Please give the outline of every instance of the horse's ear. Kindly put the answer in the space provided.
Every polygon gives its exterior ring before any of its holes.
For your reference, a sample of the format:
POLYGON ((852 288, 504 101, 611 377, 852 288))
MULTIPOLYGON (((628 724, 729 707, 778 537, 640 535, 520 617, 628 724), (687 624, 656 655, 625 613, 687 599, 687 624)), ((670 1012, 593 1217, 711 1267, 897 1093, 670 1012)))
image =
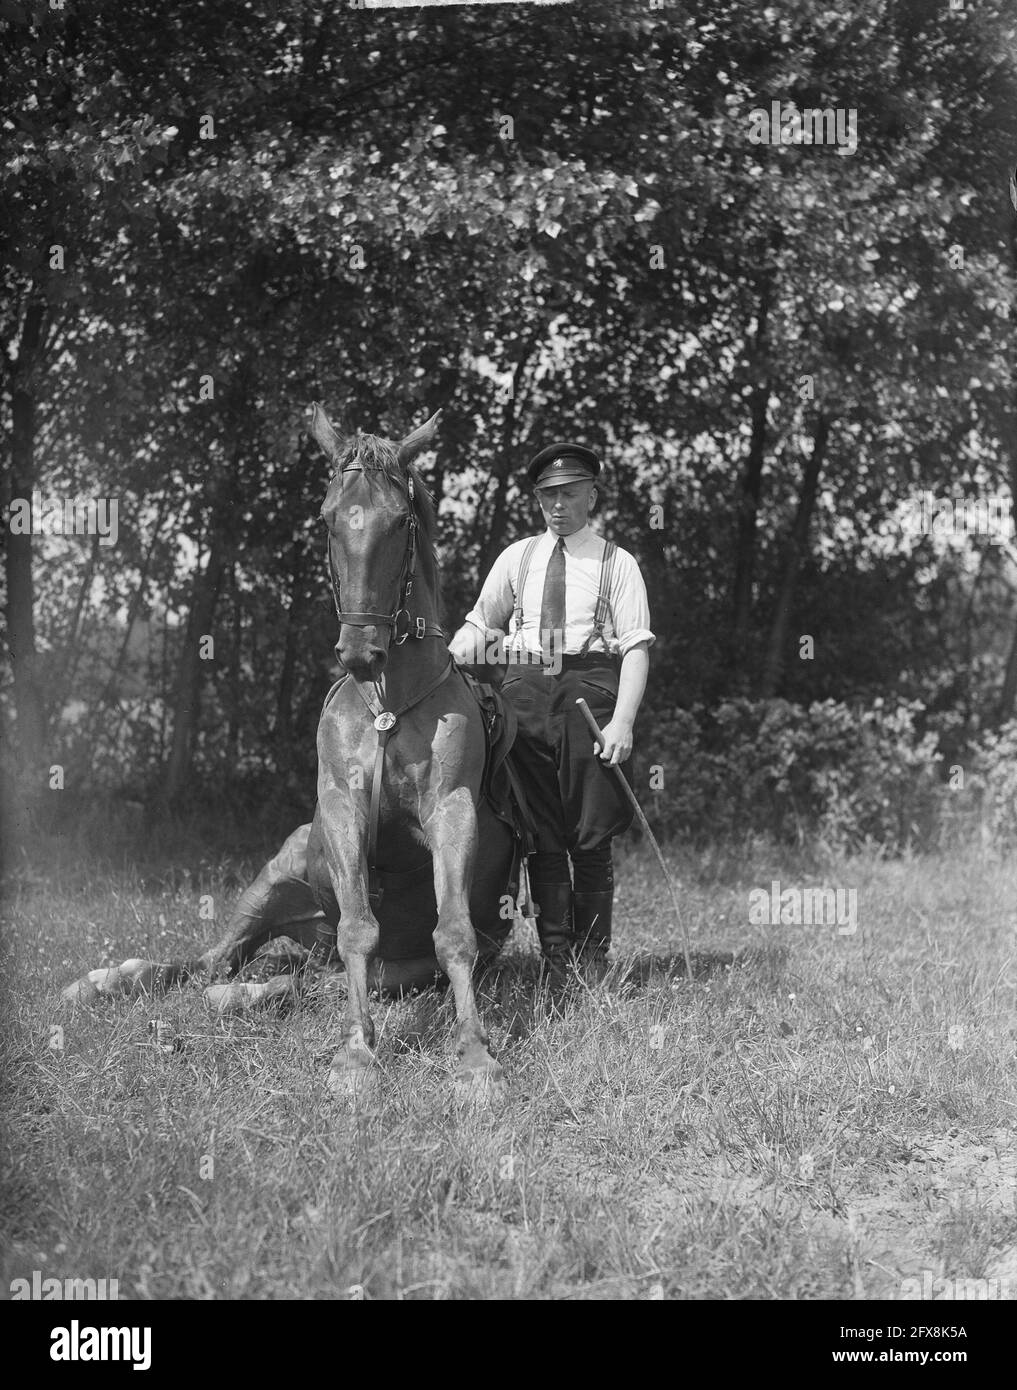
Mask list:
POLYGON ((343 437, 338 433, 329 420, 323 408, 317 401, 312 404, 312 415, 310 425, 310 432, 330 459, 334 459, 343 446, 343 437))
POLYGON ((436 437, 442 412, 440 408, 429 420, 415 429, 403 439, 398 448, 398 459, 402 467, 407 467, 419 452, 433 444, 436 437))

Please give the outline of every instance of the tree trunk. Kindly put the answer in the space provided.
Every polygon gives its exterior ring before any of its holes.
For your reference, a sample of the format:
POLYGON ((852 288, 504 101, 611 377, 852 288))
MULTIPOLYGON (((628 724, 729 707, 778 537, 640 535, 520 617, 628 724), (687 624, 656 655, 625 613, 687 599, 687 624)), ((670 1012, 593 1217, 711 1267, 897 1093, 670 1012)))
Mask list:
POLYGON ((169 706, 170 668, 169 642, 170 630, 169 620, 170 610, 167 602, 162 611, 162 633, 159 684, 160 698, 159 702, 160 712, 158 743, 158 760, 161 765, 166 757, 167 714, 169 706))
POLYGON ((997 725, 1001 725, 1013 718, 1017 704, 1017 622, 1015 622, 1002 686, 997 709, 997 725))
POLYGON ((213 532, 209 557, 204 570, 196 574, 186 630, 179 658, 179 677, 174 700, 173 733, 162 786, 161 799, 167 806, 178 798, 191 772, 194 736, 197 726, 205 662, 201 656, 201 639, 211 635, 217 603, 229 560, 226 535, 216 525, 213 532))
MULTIPOLYGON (((1014 717, 1017 700, 1017 621, 1015 621, 1008 658, 996 713, 997 724, 1001 725, 1014 717)), ((1009 443, 1010 471, 1010 483, 1013 502, 1017 507, 1017 441, 1011 432, 1009 443)), ((1017 269, 1017 228, 1011 222, 1011 253, 1014 266, 1017 269)))
MULTIPOLYGON (((12 672, 20 771, 28 789, 42 787, 45 734, 45 710, 42 682, 38 668, 34 614, 33 541, 32 533, 15 535, 8 531, 6 538, 7 630, 12 672)), ((35 361, 42 339, 45 311, 42 301, 31 300, 26 312, 12 387, 11 456, 8 503, 13 498, 30 499, 35 482, 36 395, 33 380, 35 361)))
POLYGON ((818 491, 818 482, 823 468, 830 427, 828 418, 820 412, 817 422, 811 451, 806 463, 800 490, 796 515, 788 540, 765 661, 761 692, 762 698, 773 698, 780 687, 791 612, 801 563, 807 549, 809 530, 818 491))
MULTIPOLYGON (((506 525, 506 508, 507 472, 496 477, 492 496, 485 500, 485 509, 489 509, 491 518, 486 538, 479 557, 478 566, 478 591, 489 573, 501 549, 506 525)), ((507 470, 507 457, 505 464, 507 470)))
POLYGON ((296 537, 291 552, 289 596, 281 671, 277 692, 273 736, 277 752, 277 760, 285 756, 292 739, 292 707, 298 651, 299 622, 298 615, 299 598, 303 577, 303 552, 302 537, 296 537))
POLYGON ((732 593, 733 619, 728 664, 736 685, 743 684, 746 676, 752 614, 757 526, 765 455, 767 411, 771 388, 766 359, 768 344, 768 324, 774 279, 769 273, 762 281, 753 354, 753 359, 761 379, 753 391, 750 404, 751 432, 749 448, 740 477, 735 550, 735 568, 732 593))
MULTIPOLYGON (((1015 621, 1004 676, 997 707, 996 716, 997 725, 1001 725, 1013 718, 1017 707, 1017 621, 1015 621)), ((1017 441, 1011 441, 1010 480, 1014 503, 1017 508, 1017 441)))
POLYGON ((227 756, 234 770, 238 765, 240 750, 241 703, 241 665, 243 638, 243 619, 237 582, 235 562, 230 564, 229 571, 229 594, 232 610, 232 636, 228 677, 228 693, 227 756))
POLYGON ((480 556, 478 582, 482 584, 503 546, 507 515, 507 489, 513 462, 513 449, 519 412, 519 396, 525 370, 543 336, 544 328, 542 324, 535 329, 526 343, 513 370, 511 397, 506 404, 501 437, 501 458, 491 500, 485 499, 485 507, 491 508, 491 520, 480 556))
MULTIPOLYGON (((173 732, 159 799, 163 807, 170 807, 180 796, 191 774, 196 733, 198 729, 202 688, 208 659, 201 656, 202 638, 213 638, 213 660, 222 652, 215 654, 213 624, 224 579, 232 565, 235 546, 234 508, 238 489, 243 442, 237 437, 227 471, 220 479, 213 495, 209 521, 210 538, 208 559, 204 571, 196 571, 186 630, 179 658, 179 674, 174 697, 173 732)), ((237 374, 238 385, 233 393, 232 409, 228 414, 239 430, 246 398, 243 383, 247 380, 243 363, 237 374)))
MULTIPOLYGON (((159 539, 168 502, 164 494, 160 499, 151 539, 144 556, 133 590, 127 613, 125 628, 116 657, 109 671, 101 692, 90 710, 81 735, 75 746, 75 764, 80 767, 82 780, 87 781, 91 773, 99 745, 96 736, 100 721, 113 699, 126 660, 135 626, 146 599, 149 572, 159 539)), ((166 624, 164 619, 160 692, 162 696, 161 722, 165 723, 166 624)), ((162 731, 157 754, 161 760, 163 754, 162 731)))
POLYGON ((166 494, 160 499, 150 543, 145 553, 129 605, 124 634, 115 660, 90 718, 90 727, 100 717, 106 704, 112 697, 124 665, 135 625, 145 600, 150 569, 159 540, 165 513, 168 504, 166 494))
POLYGON ((58 721, 72 689, 81 654, 81 622, 86 600, 91 590, 99 555, 99 534, 92 538, 89 556, 79 588, 73 612, 69 620, 62 644, 63 654, 63 668, 56 685, 58 692, 51 700, 49 710, 50 716, 58 721))

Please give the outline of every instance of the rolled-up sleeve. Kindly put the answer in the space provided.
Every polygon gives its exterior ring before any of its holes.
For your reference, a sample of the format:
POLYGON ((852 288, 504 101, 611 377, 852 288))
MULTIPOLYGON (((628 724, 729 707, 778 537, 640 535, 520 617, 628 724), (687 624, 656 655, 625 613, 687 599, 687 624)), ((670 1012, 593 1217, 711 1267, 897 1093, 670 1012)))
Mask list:
POLYGON ((465 621, 484 632, 490 639, 503 634, 514 609, 514 595, 512 585, 512 576, 519 559, 520 543, 508 547, 499 555, 485 580, 475 605, 465 616, 465 621))
POLYGON ((623 656, 640 642, 652 645, 656 637, 650 628, 650 614, 646 586, 636 560, 627 551, 618 550, 611 588, 610 601, 612 625, 619 652, 623 656))

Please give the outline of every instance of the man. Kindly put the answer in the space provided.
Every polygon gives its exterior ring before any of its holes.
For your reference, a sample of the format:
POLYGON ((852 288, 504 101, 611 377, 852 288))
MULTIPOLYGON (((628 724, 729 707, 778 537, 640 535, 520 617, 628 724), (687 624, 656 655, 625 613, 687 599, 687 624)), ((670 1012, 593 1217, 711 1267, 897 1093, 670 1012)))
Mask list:
POLYGON ((512 755, 536 823, 536 852, 530 860, 531 893, 539 908, 537 919, 541 949, 551 981, 560 984, 573 957, 597 974, 604 970, 611 940, 613 892, 612 838, 630 825, 633 812, 608 766, 623 765, 631 754, 633 726, 646 685, 652 634, 645 585, 634 557, 595 534, 590 525, 601 467, 596 453, 576 443, 558 443, 541 450, 526 468, 547 528, 541 536, 510 545, 497 559, 472 610, 449 647, 462 664, 477 664, 512 624, 503 653, 508 669, 501 691, 517 712, 519 729, 512 755), (604 745, 598 757, 590 731, 575 701, 582 696, 603 730, 604 745))

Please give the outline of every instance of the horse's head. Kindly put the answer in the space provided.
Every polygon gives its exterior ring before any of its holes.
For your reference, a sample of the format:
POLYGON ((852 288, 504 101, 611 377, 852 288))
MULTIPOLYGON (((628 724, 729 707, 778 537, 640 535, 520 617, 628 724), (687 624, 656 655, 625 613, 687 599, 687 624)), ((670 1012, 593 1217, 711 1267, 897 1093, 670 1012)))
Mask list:
POLYGON ((398 443, 370 435, 343 436, 330 423, 323 409, 315 402, 310 431, 330 459, 334 470, 321 512, 329 531, 329 567, 341 629, 336 651, 342 666, 360 679, 377 679, 386 665, 392 640, 405 640, 409 622, 407 607, 416 573, 419 526, 411 461, 435 439, 440 411, 398 443))

